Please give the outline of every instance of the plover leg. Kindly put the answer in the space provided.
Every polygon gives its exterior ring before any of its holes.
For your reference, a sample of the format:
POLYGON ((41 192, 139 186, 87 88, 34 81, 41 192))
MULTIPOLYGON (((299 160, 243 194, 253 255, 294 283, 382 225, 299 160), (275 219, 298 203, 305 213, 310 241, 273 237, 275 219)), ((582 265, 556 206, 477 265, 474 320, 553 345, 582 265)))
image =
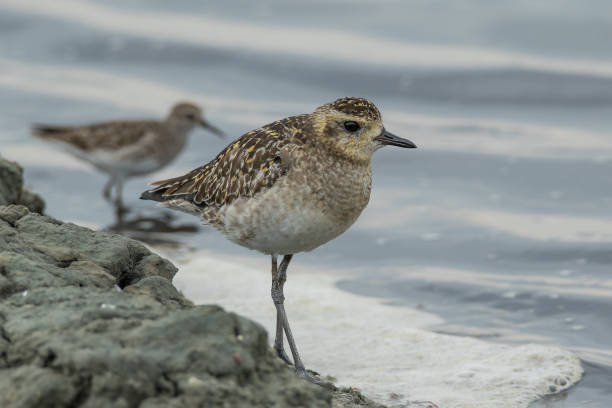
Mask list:
POLYGON ((129 209, 123 205, 122 195, 123 185, 123 180, 120 176, 115 179, 115 197, 113 203, 115 207, 115 213, 117 220, 117 225, 122 225, 124 220, 124 215, 129 213, 129 209))
MULTIPOLYGON (((282 359, 286 363, 289 365, 293 365, 293 364, 287 355, 284 349, 283 340, 284 333, 283 332, 283 327, 282 320, 280 312, 277 307, 276 330, 274 344, 274 349, 278 357, 282 359)), ((277 259, 277 255, 272 255, 272 274, 273 288, 274 286, 274 282, 282 278, 278 275, 277 259)), ((286 279, 286 274, 282 277, 283 283, 286 279)))
MULTIPOLYGON (((272 281, 272 288, 271 292, 274 303, 277 310, 277 322, 279 319, 284 329, 291 352, 298 377, 305 379, 313 383, 324 386, 333 387, 333 385, 327 382, 319 380, 311 376, 306 370, 298 352, 289 324, 284 307, 284 298, 283 289, 286 278, 286 270, 293 255, 289 254, 284 256, 275 276, 272 281)), ((277 333, 278 335, 278 326, 277 333)))

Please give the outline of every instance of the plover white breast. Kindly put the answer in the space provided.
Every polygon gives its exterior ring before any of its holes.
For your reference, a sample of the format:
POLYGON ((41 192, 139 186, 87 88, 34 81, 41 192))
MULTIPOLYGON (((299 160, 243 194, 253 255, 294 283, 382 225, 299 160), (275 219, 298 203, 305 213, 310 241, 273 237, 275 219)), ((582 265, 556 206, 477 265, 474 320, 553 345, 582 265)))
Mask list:
POLYGON ((103 191, 104 197, 110 200, 112 187, 116 186, 115 203, 118 208, 122 208, 122 191, 123 183, 126 178, 147 174, 156 171, 171 162, 182 150, 186 143, 188 133, 198 125, 208 129, 221 137, 223 133, 204 119, 202 109, 193 103, 182 102, 175 105, 164 121, 145 120, 113 121, 80 126, 34 125, 32 129, 33 135, 60 145, 71 154, 89 163, 111 176, 103 191))
POLYGON ((385 145, 416 148, 412 142, 385 131, 379 110, 373 103, 363 98, 345 97, 319 107, 313 113, 285 118, 244 134, 219 153, 212 161, 182 176, 153 183, 155 187, 143 193, 141 198, 163 202, 165 206, 200 216, 205 224, 213 226, 235 243, 272 256, 272 298, 277 310, 277 323, 274 347, 279 357, 291 365, 283 347, 283 331, 287 337, 297 374, 303 378, 321 384, 306 371, 298 353, 285 312, 283 289, 288 265, 294 253, 312 250, 340 235, 354 223, 369 201, 371 186, 371 159, 374 152, 385 145), (281 264, 277 265, 278 255, 284 255, 281 264))

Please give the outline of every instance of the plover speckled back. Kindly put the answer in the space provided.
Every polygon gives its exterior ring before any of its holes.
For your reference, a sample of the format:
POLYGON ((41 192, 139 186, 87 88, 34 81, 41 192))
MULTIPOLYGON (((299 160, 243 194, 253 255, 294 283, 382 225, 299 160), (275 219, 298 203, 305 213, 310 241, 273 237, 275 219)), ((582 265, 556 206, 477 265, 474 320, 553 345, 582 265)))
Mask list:
POLYGON ((33 135, 60 145, 73 155, 90 163, 103 172, 109 174, 110 178, 103 191, 104 196, 110 200, 112 187, 116 185, 115 204, 122 209, 122 188, 124 180, 129 177, 147 174, 158 170, 173 160, 185 146, 188 133, 198 125, 202 126, 221 136, 222 132, 204 119, 201 108, 191 103, 183 102, 175 105, 164 121, 147 120, 115 121, 81 126, 34 125, 32 131, 33 135))
POLYGON ((384 129, 380 112, 373 103, 363 98, 345 97, 317 108, 313 113, 290 117, 248 132, 233 142, 208 163, 180 177, 153 183, 155 187, 143 193, 141 198, 159 201, 166 206, 200 216, 204 223, 212 225, 234 243, 272 255, 272 298, 277 310, 277 323, 274 349, 285 362, 291 363, 283 348, 283 329, 290 347, 297 374, 313 382, 322 384, 306 371, 298 353, 285 312, 283 289, 288 265, 294 253, 312 250, 338 236, 353 224, 369 201, 371 186, 371 158, 374 152, 385 145, 412 148, 416 147, 411 141, 395 136, 384 129), (284 255, 279 267, 276 262, 279 255, 284 255))

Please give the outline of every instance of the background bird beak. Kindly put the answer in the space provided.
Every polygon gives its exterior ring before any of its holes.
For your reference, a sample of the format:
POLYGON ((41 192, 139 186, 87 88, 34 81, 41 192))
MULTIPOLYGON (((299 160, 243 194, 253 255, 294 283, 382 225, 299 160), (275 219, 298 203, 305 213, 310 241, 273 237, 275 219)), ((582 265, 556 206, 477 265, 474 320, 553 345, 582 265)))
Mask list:
POLYGON ((200 124, 202 127, 207 129, 218 136, 222 138, 225 138, 225 134, 221 130, 204 120, 202 120, 201 119, 200 124))
POLYGON ((383 130, 380 135, 373 139, 377 141, 383 145, 389 145, 401 147, 406 148, 415 148, 417 147, 414 143, 407 139, 399 137, 387 131, 383 127, 383 130))

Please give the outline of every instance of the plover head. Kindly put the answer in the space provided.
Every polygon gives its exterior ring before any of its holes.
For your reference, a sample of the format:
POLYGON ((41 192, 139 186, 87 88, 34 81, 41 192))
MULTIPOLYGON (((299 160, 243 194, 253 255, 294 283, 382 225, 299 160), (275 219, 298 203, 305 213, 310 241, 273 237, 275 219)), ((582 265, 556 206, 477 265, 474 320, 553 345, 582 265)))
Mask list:
POLYGON ((174 105, 167 119, 167 121, 173 125, 177 129, 184 132, 188 132, 197 126, 201 126, 206 129, 223 138, 224 134, 222 131, 211 124, 204 118, 203 111, 200 107, 192 103, 186 102, 181 102, 174 105))
POLYGON ((362 162, 370 160, 374 152, 385 145, 397 146, 407 148, 416 148, 415 144, 408 140, 394 135, 385 130, 380 112, 374 104, 365 98, 345 97, 319 107, 312 114, 314 128, 319 140, 334 153, 349 159, 362 162))

